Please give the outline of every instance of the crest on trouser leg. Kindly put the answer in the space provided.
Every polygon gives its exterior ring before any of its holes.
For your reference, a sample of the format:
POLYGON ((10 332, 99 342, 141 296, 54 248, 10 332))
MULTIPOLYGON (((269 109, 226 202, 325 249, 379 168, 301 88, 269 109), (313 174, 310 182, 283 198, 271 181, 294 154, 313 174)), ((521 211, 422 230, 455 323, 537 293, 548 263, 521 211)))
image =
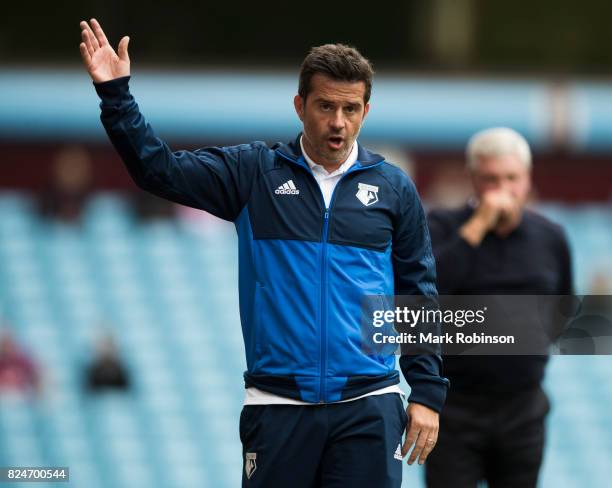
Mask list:
POLYGON ((257 467, 256 462, 256 453, 251 453, 247 452, 245 455, 245 472, 247 479, 250 479, 257 467))

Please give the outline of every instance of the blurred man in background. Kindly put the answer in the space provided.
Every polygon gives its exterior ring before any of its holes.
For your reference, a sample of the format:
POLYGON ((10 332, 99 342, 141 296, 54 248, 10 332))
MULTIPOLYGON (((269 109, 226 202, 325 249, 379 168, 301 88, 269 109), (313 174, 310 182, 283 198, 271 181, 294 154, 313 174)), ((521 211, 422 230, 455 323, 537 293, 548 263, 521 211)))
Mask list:
POLYGON ((91 157, 85 148, 78 146, 67 146, 59 151, 55 157, 49 184, 44 190, 40 199, 41 212, 45 217, 69 224, 78 224, 92 189, 93 171, 91 157))
POLYGON ((85 371, 85 380, 86 388, 91 392, 118 391, 124 391, 130 389, 130 376, 127 369, 122 360, 114 338, 110 333, 107 333, 96 342, 94 356, 85 371))
POLYGON ((240 418, 240 433, 244 453, 243 487, 400 487, 402 475, 401 460, 414 445, 408 461, 423 463, 437 440, 438 418, 449 382, 440 376, 441 358, 437 353, 401 357, 399 365, 412 388, 407 411, 403 408, 393 353, 384 357, 366 355, 361 349, 361 299, 366 295, 436 295, 434 265, 425 217, 415 187, 404 172, 359 145, 356 140, 368 111, 373 72, 370 63, 353 48, 339 44, 314 47, 302 64, 298 93, 293 104, 305 130, 293 143, 270 147, 260 142, 231 147, 172 152, 145 121, 128 89, 130 66, 127 37, 122 38, 115 54, 98 23, 92 19, 91 25, 82 21, 81 55, 101 99, 102 121, 110 138, 137 184, 146 190, 173 201, 207 211, 236 225, 239 238, 240 272, 240 309, 247 360, 245 405, 240 418), (409 423, 408 433, 402 447, 402 434, 409 423))
MULTIPOLYGON (((439 293, 451 295, 524 294, 550 294, 567 295, 572 293, 572 277, 569 251, 563 229, 525 207, 531 187, 531 153, 525 138, 509 128, 494 128, 475 134, 467 146, 467 162, 476 198, 460 209, 432 211, 428 217, 437 270, 439 293)), ((452 384, 440 422, 439 444, 426 464, 426 481, 429 488, 474 488, 480 480, 487 480, 489 487, 536 487, 544 446, 544 420, 550 406, 541 385, 548 356, 446 356, 445 371, 452 384)))
POLYGON ((1 332, 0 337, 0 393, 22 393, 27 394, 40 392, 41 386, 39 370, 33 359, 17 344, 11 332, 8 329, 1 332))

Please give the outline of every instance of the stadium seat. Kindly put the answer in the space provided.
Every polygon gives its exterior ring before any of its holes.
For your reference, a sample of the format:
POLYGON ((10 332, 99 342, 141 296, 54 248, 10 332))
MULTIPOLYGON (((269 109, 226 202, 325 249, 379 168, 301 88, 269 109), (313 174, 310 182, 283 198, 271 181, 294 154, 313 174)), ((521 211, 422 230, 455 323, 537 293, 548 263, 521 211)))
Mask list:
MULTIPOLYGON (((0 398, 0 465, 69 465, 74 486, 98 487, 203 488, 233 488, 241 483, 241 448, 238 436, 238 419, 244 393, 241 376, 245 366, 238 310, 236 237, 231 225, 215 227, 215 232, 194 232, 192 227, 169 221, 139 223, 132 214, 128 201, 118 194, 107 193, 96 195, 88 203, 81 226, 72 227, 45 222, 37 215, 33 199, 26 194, 6 193, 0 195, 0 314, 44 370, 45 391, 39 400, 27 401, 4 396, 0 398), (89 358, 93 343, 104 328, 112 331, 133 376, 133 391, 123 394, 88 396, 82 389, 82 369, 89 358)), ((609 465, 604 455, 612 450, 612 423, 607 408, 612 403, 611 362, 609 357, 552 357, 545 386, 552 398, 548 443, 541 486, 554 488, 582 486, 581 480, 589 478, 589 486, 607 486, 609 465)), ((574 253, 578 293, 587 293, 591 275, 610 259, 610 209, 547 204, 540 210, 566 227, 574 253)), ((422 467, 405 467, 405 486, 422 487, 422 467)))

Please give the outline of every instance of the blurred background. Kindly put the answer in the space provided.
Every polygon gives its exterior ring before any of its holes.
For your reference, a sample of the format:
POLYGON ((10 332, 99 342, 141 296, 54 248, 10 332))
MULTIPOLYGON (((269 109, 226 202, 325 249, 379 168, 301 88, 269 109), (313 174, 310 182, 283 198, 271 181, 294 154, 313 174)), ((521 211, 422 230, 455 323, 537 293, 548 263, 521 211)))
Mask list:
MULTIPOLYGON (((12 2, 3 6, 0 26, 0 466, 70 466, 71 487, 234 487, 240 484, 242 462, 237 420, 242 406, 244 360, 238 313, 236 239, 233 226, 201 212, 163 202, 136 189, 112 148, 99 121, 98 99, 79 58, 79 21, 96 16, 114 46, 123 35, 131 36, 132 90, 145 116, 163 139, 177 149, 263 140, 269 142, 293 139, 300 128, 292 107, 300 63, 310 46, 331 42, 351 43, 373 62, 376 71, 371 110, 360 139, 411 174, 428 208, 461 205, 470 194, 462 154, 469 135, 485 127, 510 126, 527 137, 535 153, 533 206, 566 228, 573 252, 576 293, 609 295, 612 289, 612 54, 609 39, 612 2, 555 0, 524 1, 446 0, 363 3, 323 2, 154 2, 108 0, 104 2, 12 2)), ((553 403, 541 487, 610 486, 612 446, 612 358, 603 356, 558 356, 551 359, 545 384, 553 403)), ((405 486, 422 487, 420 467, 405 467, 405 486)))

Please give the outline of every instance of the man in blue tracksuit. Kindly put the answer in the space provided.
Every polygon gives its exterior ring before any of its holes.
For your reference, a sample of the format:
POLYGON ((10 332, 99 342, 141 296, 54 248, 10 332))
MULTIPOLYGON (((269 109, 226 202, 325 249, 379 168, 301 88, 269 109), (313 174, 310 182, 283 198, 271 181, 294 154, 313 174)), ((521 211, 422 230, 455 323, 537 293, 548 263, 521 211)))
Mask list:
POLYGON ((239 239, 239 271, 240 312, 247 360, 245 405, 240 418, 240 435, 243 446, 243 487, 399 487, 401 483, 401 460, 413 447, 408 462, 424 461, 437 440, 438 418, 449 383, 440 376, 441 358, 437 353, 401 356, 400 365, 411 388, 408 409, 404 410, 394 356, 364 352, 361 333, 362 301, 365 295, 436 295, 435 270, 425 218, 413 183, 402 171, 360 146, 356 140, 369 107, 373 71, 368 61, 352 48, 338 44, 315 47, 305 59, 300 72, 300 87, 293 103, 305 129, 293 143, 271 146, 258 142, 230 147, 213 147, 192 151, 171 151, 146 122, 128 88, 129 74, 128 37, 122 39, 115 54, 98 23, 82 22, 81 55, 101 99, 102 123, 135 182, 144 189, 178 203, 198 208, 235 223, 239 239), (401 437, 408 424, 405 442, 401 437))

